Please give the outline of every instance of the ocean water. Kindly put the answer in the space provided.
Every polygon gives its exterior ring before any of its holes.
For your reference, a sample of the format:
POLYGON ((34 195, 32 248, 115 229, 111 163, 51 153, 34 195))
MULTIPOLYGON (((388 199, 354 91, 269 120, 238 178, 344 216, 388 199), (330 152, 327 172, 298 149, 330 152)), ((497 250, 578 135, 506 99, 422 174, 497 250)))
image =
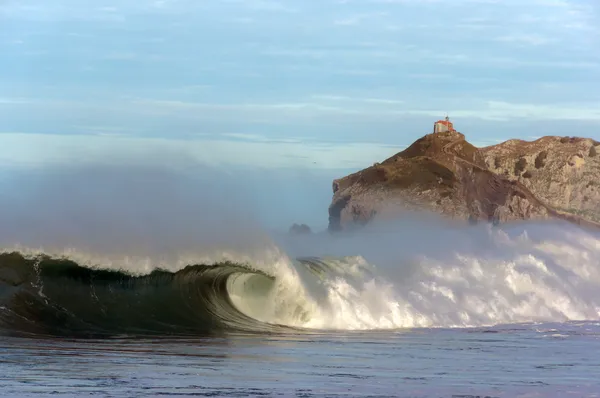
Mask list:
POLYGON ((10 198, 3 195, 0 232, 0 395, 7 396, 274 396, 507 397, 592 397, 600 394, 600 233, 558 222, 465 226, 422 215, 409 214, 344 234, 317 233, 303 236, 269 232, 235 210, 245 208, 224 200, 206 201, 207 194, 186 191, 168 175, 133 175, 134 184, 118 175, 95 174, 86 192, 72 190, 84 180, 65 176, 44 185, 44 190, 29 186, 26 197, 17 189, 10 198))
POLYGON ((208 396, 241 397, 251 396, 342 397, 355 396, 394 397, 592 397, 600 395, 598 323, 567 323, 563 324, 525 325, 468 329, 433 329, 363 332, 262 335, 233 334, 219 337, 78 340, 61 338, 5 338, 0 341, 0 390, 4 396, 71 396, 134 397, 157 396, 208 396))
POLYGON ((0 390, 4 396, 253 396, 539 397, 590 397, 600 395, 600 266, 600 240, 597 233, 564 224, 523 224, 505 228, 448 226, 420 221, 421 229, 415 229, 407 222, 346 236, 321 235, 273 239, 252 253, 224 252, 215 260, 188 253, 177 260, 101 257, 72 249, 63 252, 19 247, 6 248, 0 258, 0 390), (342 256, 338 253, 352 248, 366 255, 342 256), (435 248, 422 243, 425 236, 439 240, 435 248), (291 255, 297 252, 309 252, 310 256, 291 255))

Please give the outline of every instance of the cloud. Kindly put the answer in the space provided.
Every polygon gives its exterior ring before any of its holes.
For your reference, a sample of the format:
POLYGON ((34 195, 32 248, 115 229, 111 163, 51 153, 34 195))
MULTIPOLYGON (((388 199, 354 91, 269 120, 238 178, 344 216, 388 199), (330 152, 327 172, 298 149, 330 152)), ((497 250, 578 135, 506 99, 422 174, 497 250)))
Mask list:
MULTIPOLYGON (((182 102, 160 101, 143 101, 139 104, 176 109, 203 110, 210 113, 221 111, 228 112, 232 115, 244 113, 267 112, 274 120, 282 116, 287 117, 291 116, 304 117, 317 114, 329 115, 350 114, 358 115, 383 117, 387 116, 420 115, 436 117, 449 111, 438 109, 423 110, 412 108, 409 103, 402 100, 371 98, 358 98, 330 95, 312 96, 316 100, 325 102, 268 104, 199 104, 182 102), (367 109, 363 106, 328 106, 329 102, 334 102, 372 104, 367 109)), ((489 100, 471 103, 472 109, 453 108, 451 113, 457 117, 491 120, 508 120, 519 119, 542 120, 577 120, 600 121, 600 103, 562 104, 545 105, 521 103, 512 103, 501 101, 489 100)))
MULTIPOLYGON (((72 126, 102 126, 98 128, 86 128, 82 131, 93 132, 107 126, 104 132, 137 133, 142 134, 159 121, 168 120, 167 126, 188 123, 191 127, 200 123, 218 127, 214 134, 238 140, 258 142, 298 142, 315 134, 318 129, 333 125, 337 129, 351 130, 356 122, 373 124, 392 123, 400 124, 408 117, 437 118, 448 113, 457 118, 488 121, 549 121, 554 120, 600 122, 600 100, 584 102, 530 103, 496 99, 449 97, 439 96, 427 103, 411 101, 397 98, 375 98, 335 94, 313 94, 293 102, 270 103, 266 102, 218 103, 137 98, 126 98, 109 102, 84 103, 22 98, 0 98, 0 112, 3 107, 11 108, 10 114, 16 115, 22 108, 27 116, 35 109, 53 114, 70 111, 73 115, 98 115, 91 124, 78 117, 72 126), (248 129, 252 126, 273 126, 282 130, 276 136, 244 131, 230 131, 234 125, 248 129), (130 119, 135 122, 123 126, 118 120, 130 119), (107 124, 108 118, 102 114, 114 118, 111 124, 107 124), (290 138, 289 131, 293 131, 294 136, 290 138), (282 135, 288 130, 287 136, 282 135)), ((565 90, 562 86, 541 84, 537 89, 549 93, 555 90, 565 90)), ((198 134, 211 132, 195 127, 198 134)))
POLYGON ((71 127, 80 133, 91 134, 104 135, 109 136, 130 136, 137 133, 141 130, 133 128, 129 128, 122 126, 98 125, 75 125, 71 127))
POLYGON ((84 3, 73 0, 64 0, 54 3, 50 7, 46 2, 31 0, 23 0, 18 2, 14 1, 9 1, 0 8, 0 18, 12 19, 25 21, 48 22, 56 22, 72 20, 89 20, 101 22, 124 22, 124 16, 118 13, 116 7, 96 7, 93 1, 84 3))
POLYGON ((357 25, 367 21, 373 21, 371 20, 376 19, 390 15, 386 12, 373 12, 371 13, 366 13, 356 14, 339 19, 334 20, 334 25, 349 26, 357 25))
MULTIPOLYGON (((363 168, 372 163, 374 159, 387 158, 400 150, 377 144, 362 143, 358 144, 329 144, 305 142, 273 142, 250 136, 248 140, 207 139, 185 140, 176 140, 160 138, 139 138, 115 135, 64 135, 42 134, 0 133, 0 145, 11 150, 0 152, 0 166, 39 167, 48 165, 115 164, 150 164, 177 167, 177 164, 171 164, 173 156, 159 156, 166 153, 213 167, 244 166, 271 168, 291 167, 313 169, 363 168), (168 163, 162 165, 161 159, 168 163)), ((236 138, 249 136, 240 134, 236 138)))
POLYGON ((257 11, 276 12, 293 13, 297 13, 298 9, 294 7, 290 7, 288 2, 284 2, 268 0, 219 0, 223 3, 230 4, 234 4, 237 6, 257 11))
POLYGON ((320 100, 328 102, 352 102, 376 104, 385 105, 399 105, 407 103, 405 100, 394 99, 378 98, 367 98, 355 97, 340 95, 314 95, 310 97, 316 100, 320 100))
POLYGON ((515 118, 521 118, 537 120, 584 120, 600 122, 600 102, 593 104, 565 104, 561 105, 555 104, 550 105, 528 104, 513 104, 500 101, 490 101, 488 104, 488 110, 487 115, 491 118, 497 117, 506 119, 515 118))
POLYGON ((9 98, 4 98, 0 97, 0 105, 18 105, 31 104, 36 102, 36 100, 35 99, 23 98, 13 98, 7 97, 9 98))
POLYGON ((147 99, 137 99, 130 102, 138 110, 148 114, 157 112, 169 115, 177 114, 206 119, 230 117, 242 117, 246 120, 268 120, 277 121, 281 119, 290 117, 301 118, 319 115, 344 115, 360 113, 360 110, 338 106, 334 106, 323 103, 315 102, 247 103, 206 103, 182 101, 147 99))
POLYGON ((133 52, 113 52, 115 53, 110 53, 103 56, 104 59, 113 60, 132 60, 136 59, 140 56, 139 55, 133 52))
POLYGON ((442 112, 442 110, 408 110, 404 112, 407 114, 420 115, 435 117, 443 113, 448 113, 454 117, 466 119, 479 119, 493 121, 507 121, 523 119, 535 121, 565 120, 568 121, 585 121, 600 122, 600 102, 595 104, 578 104, 546 105, 519 103, 509 103, 501 101, 487 101, 487 103, 477 106, 472 109, 465 109, 455 108, 448 111, 442 112))
POLYGON ((265 135, 256 134, 240 133, 224 133, 218 135, 221 137, 232 138, 238 140, 249 142, 264 143, 279 144, 283 143, 290 144, 298 144, 305 143, 310 140, 299 138, 277 138, 269 137, 265 135))
POLYGON ((520 35, 507 35, 498 37, 497 40, 501 42, 506 42, 511 43, 532 45, 535 46, 544 45, 555 41, 555 39, 535 34, 522 34, 520 35))
MULTIPOLYGON (((419 130, 447 112, 458 118, 480 124, 486 133, 511 135, 511 131, 488 132, 500 123, 526 123, 533 121, 598 122, 596 107, 600 97, 589 85, 600 78, 600 59, 597 54, 599 7, 594 1, 509 0, 497 1, 475 0, 313 0, 290 2, 275 0, 156 1, 152 0, 114 2, 66 0, 51 5, 41 0, 11 1, 0 10, 0 23, 8 22, 0 49, 12 62, 0 79, 0 86, 14 97, 0 98, 0 115, 5 130, 77 134, 77 126, 106 126, 115 128, 102 134, 161 136, 171 139, 203 133, 221 138, 267 145, 285 140, 310 140, 321 135, 332 141, 393 143, 395 131, 419 130), (347 26, 333 27, 334 20, 347 26)), ((95 129, 82 129, 88 134, 99 134, 95 129)))

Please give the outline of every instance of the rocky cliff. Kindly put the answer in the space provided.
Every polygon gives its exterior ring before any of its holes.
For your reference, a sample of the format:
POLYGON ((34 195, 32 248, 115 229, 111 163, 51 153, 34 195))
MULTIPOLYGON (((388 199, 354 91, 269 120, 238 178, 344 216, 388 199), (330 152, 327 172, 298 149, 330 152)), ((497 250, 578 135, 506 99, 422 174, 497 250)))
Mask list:
POLYGON ((553 137, 547 136, 532 142, 517 140, 511 140, 497 145, 484 148, 480 150, 485 159, 487 166, 490 170, 511 180, 517 181, 525 186, 535 195, 549 205, 560 211, 600 222, 600 142, 590 139, 570 137, 553 137))
POLYGON ((329 230, 335 231, 365 224, 375 217, 386 217, 403 210, 428 210, 453 219, 499 223, 516 220, 558 218, 581 224, 594 225, 600 211, 598 198, 600 186, 599 144, 593 140, 546 137, 532 143, 514 140, 491 147, 478 149, 466 141, 464 135, 457 132, 446 132, 423 136, 405 150, 371 167, 334 181, 333 188, 334 195, 329 210, 329 230))

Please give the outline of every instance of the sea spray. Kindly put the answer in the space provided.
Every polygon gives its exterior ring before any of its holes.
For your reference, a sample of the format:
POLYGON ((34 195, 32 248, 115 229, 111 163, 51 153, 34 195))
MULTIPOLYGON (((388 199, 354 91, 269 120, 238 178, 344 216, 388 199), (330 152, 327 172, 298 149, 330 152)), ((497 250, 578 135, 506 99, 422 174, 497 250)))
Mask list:
POLYGON ((317 233, 303 236, 269 233, 258 223, 243 194, 234 186, 198 177, 194 172, 173 172, 141 167, 91 168, 45 174, 39 180, 31 179, 12 195, 0 198, 4 212, 0 213, 0 302, 3 331, 76 335, 153 334, 200 334, 236 331, 299 333, 305 331, 397 329, 420 327, 469 327, 504 323, 598 319, 600 303, 600 233, 559 222, 522 222, 494 227, 487 225, 468 226, 423 214, 401 214, 399 219, 375 222, 349 233, 317 233))
POLYGON ((205 253, 187 253, 165 268, 163 260, 141 259, 139 264, 126 257, 120 262, 112 255, 109 263, 71 248, 60 255, 31 250, 7 251, 0 255, 3 328, 8 331, 20 327, 60 334, 137 333, 197 334, 239 330, 255 332, 398 329, 420 327, 471 327, 508 323, 599 319, 600 297, 600 246, 597 233, 559 224, 522 223, 506 229, 481 227, 457 231, 442 227, 429 231, 428 235, 447 242, 442 246, 455 248, 442 253, 433 248, 427 251, 405 239, 390 251, 387 241, 403 235, 389 231, 378 235, 379 252, 368 235, 321 237, 312 254, 329 245, 332 250, 363 251, 364 255, 340 256, 292 257, 273 243, 264 246, 262 260, 256 249, 249 255, 224 252, 210 260, 205 253), (475 235, 479 243, 475 248, 470 239, 475 235), (127 316, 127 308, 136 313, 136 317, 127 316))

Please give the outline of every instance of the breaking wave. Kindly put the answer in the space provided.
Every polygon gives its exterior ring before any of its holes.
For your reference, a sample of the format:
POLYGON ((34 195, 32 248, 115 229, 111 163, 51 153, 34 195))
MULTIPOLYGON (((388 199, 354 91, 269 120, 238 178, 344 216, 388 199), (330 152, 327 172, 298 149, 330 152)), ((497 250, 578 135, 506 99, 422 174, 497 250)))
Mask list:
POLYGON ((148 259, 135 263, 129 258, 107 262, 74 250, 60 253, 20 248, 5 249, 0 256, 0 333, 79 336, 154 335, 203 335, 233 331, 265 333, 352 330, 397 329, 421 327, 472 327, 511 323, 600 319, 600 240, 597 233, 562 224, 522 224, 505 229, 482 226, 459 229, 441 226, 414 228, 406 225, 395 231, 365 231, 363 235, 331 237, 327 235, 288 238, 264 248, 264 261, 224 254, 215 262, 198 256, 198 261, 191 261, 189 256, 169 268, 148 259), (297 251, 309 252, 310 257, 294 256, 297 251), (363 254, 347 256, 340 254, 351 250, 363 254))

